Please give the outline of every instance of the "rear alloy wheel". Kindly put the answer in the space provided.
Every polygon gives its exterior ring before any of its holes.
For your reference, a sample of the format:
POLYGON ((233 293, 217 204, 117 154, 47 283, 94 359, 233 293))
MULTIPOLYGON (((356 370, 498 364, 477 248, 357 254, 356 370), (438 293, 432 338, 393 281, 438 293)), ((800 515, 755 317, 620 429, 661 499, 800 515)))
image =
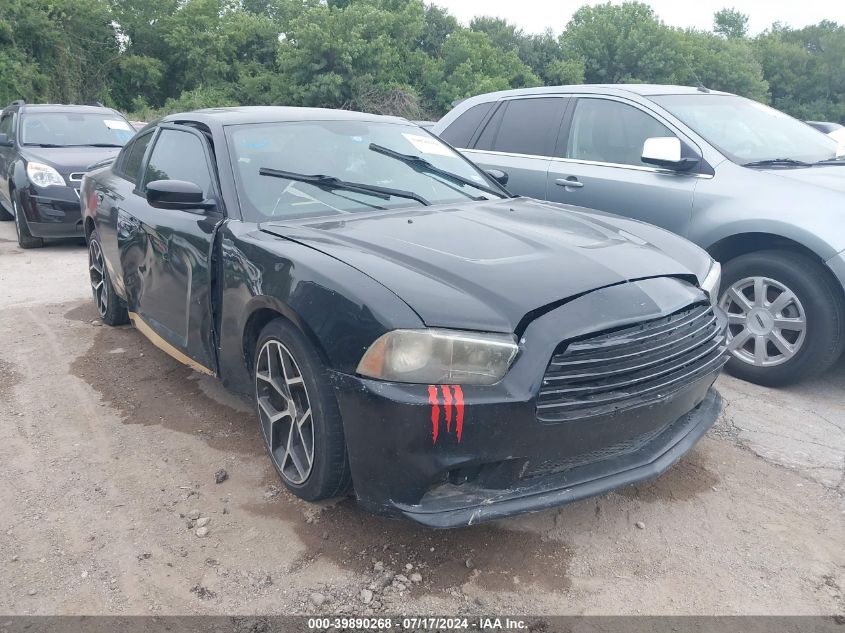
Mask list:
POLYGON ((18 202, 17 195, 15 191, 11 189, 10 196, 12 203, 15 224, 18 241, 20 247, 25 249, 38 248, 43 246, 43 239, 32 236, 25 217, 21 208, 18 202))
POLYGON ((728 348, 732 356, 727 367, 729 372, 748 381, 771 386, 787 384, 818 374, 830 367, 840 355, 843 343, 843 308, 840 294, 817 263, 800 254, 787 251, 762 251, 741 256, 727 262, 723 270, 722 292, 719 303, 728 316, 728 348))
POLYGON ((122 325, 128 322, 128 313, 122 301, 116 294, 110 281, 98 234, 95 230, 89 237, 88 249, 89 269, 89 279, 98 313, 102 321, 110 326, 122 325))
POLYGON ((277 319, 266 325, 259 337, 254 364, 255 400, 263 439, 274 466, 287 488, 301 498, 311 501, 339 496, 347 491, 351 482, 343 427, 333 388, 328 381, 326 368, 308 340, 291 324, 283 319, 277 319))

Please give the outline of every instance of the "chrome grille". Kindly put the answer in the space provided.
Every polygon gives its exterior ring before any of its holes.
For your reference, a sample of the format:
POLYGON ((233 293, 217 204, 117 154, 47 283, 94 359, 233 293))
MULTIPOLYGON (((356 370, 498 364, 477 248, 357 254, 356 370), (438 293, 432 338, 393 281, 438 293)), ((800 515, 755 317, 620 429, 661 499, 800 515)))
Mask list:
POLYGON ((619 409, 643 405, 658 401, 718 369, 726 362, 724 326, 710 305, 697 304, 662 318, 601 333, 562 344, 553 356, 545 374, 537 402, 537 419, 542 422, 560 422, 610 414, 619 409))
POLYGON ((74 172, 69 175, 69 180, 72 182, 81 182, 85 174, 84 172, 74 172))

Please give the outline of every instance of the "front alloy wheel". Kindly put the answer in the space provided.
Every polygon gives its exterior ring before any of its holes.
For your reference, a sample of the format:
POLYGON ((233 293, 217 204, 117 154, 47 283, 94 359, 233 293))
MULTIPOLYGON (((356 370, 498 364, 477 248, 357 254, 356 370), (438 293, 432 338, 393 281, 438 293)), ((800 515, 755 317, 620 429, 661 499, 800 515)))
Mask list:
POLYGON ((278 340, 269 340, 260 350, 256 370, 256 395, 264 440, 277 469, 287 483, 293 486, 300 486, 305 483, 311 473, 314 461, 314 429, 311 406, 307 388, 298 365, 289 350, 278 340))
POLYGON ((300 498, 311 501, 339 496, 349 490, 351 479, 342 420, 328 371, 315 347, 295 325, 283 318, 276 318, 265 325, 256 341, 253 366, 255 402, 263 438, 274 467, 289 490, 300 498))
POLYGON ((766 277, 754 276, 738 280, 727 289, 720 303, 728 316, 728 348, 735 357, 744 362, 759 367, 777 366, 790 360, 800 351, 805 341, 807 322, 804 306, 794 292, 780 282, 766 277))
POLYGON ((744 254, 723 263, 722 289, 719 304, 728 316, 728 349, 732 355, 725 369, 739 378, 767 386, 778 386, 793 383, 821 373, 831 366, 841 354, 845 340, 845 303, 842 288, 822 263, 802 253, 788 250, 767 250, 744 254))

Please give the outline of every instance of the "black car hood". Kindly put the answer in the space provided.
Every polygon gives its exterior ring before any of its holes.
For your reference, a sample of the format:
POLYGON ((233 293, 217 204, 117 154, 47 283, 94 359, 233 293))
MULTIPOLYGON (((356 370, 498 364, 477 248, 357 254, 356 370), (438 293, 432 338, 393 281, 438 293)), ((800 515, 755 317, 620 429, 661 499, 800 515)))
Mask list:
POLYGON ((46 164, 54 168, 63 175, 76 172, 86 172, 90 166, 109 158, 114 158, 119 152, 121 148, 78 147, 45 148, 30 146, 24 146, 21 153, 29 161, 34 161, 46 164))
POLYGON ((705 274, 710 258, 697 247, 660 229, 611 215, 524 198, 416 208, 393 213, 357 214, 332 219, 276 221, 260 224, 263 231, 308 245, 352 266, 386 286, 414 309, 427 326, 505 332, 513 332, 527 314, 593 290, 631 280, 662 276, 682 276, 694 280, 705 274))

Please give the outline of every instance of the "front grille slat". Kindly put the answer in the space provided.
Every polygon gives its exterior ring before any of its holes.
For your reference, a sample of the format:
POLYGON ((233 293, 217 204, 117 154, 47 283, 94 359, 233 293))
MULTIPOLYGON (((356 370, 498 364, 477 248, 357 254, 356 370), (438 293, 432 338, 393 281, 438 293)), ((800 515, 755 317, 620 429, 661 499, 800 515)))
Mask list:
POLYGON ((540 389, 536 410, 540 422, 561 422, 612 413, 619 409, 643 405, 659 400, 718 370, 726 361, 724 339, 724 323, 720 323, 712 306, 696 304, 666 317, 601 333, 561 345, 562 350, 553 355, 540 389))
POLYGON ((560 367, 596 363, 614 362, 620 359, 641 355, 644 349, 654 351, 675 344, 683 336, 690 336, 716 323, 716 318, 714 314, 706 323, 695 322, 695 331, 688 331, 689 325, 685 326, 685 332, 681 336, 676 331, 674 337, 670 335, 650 344, 646 343, 635 345, 624 344, 613 347, 612 351, 607 350, 607 344, 602 345, 603 353, 595 353, 589 356, 577 353, 581 349, 576 347, 572 354, 572 360, 563 360, 570 357, 565 353, 554 357, 551 364, 556 367, 560 367))
POLYGON ((567 366, 564 364, 555 365, 555 369, 546 373, 545 380, 551 383, 565 380, 570 381, 577 381, 589 379, 597 379, 627 372, 644 369, 681 356, 696 349, 703 343, 713 338, 715 327, 711 326, 701 331, 696 332, 694 336, 685 336, 679 344, 661 346, 660 350, 617 357, 613 361, 621 360, 623 362, 606 362, 601 370, 585 368, 577 368, 561 371, 557 368, 567 366), (671 348, 663 352, 663 347, 671 348))

